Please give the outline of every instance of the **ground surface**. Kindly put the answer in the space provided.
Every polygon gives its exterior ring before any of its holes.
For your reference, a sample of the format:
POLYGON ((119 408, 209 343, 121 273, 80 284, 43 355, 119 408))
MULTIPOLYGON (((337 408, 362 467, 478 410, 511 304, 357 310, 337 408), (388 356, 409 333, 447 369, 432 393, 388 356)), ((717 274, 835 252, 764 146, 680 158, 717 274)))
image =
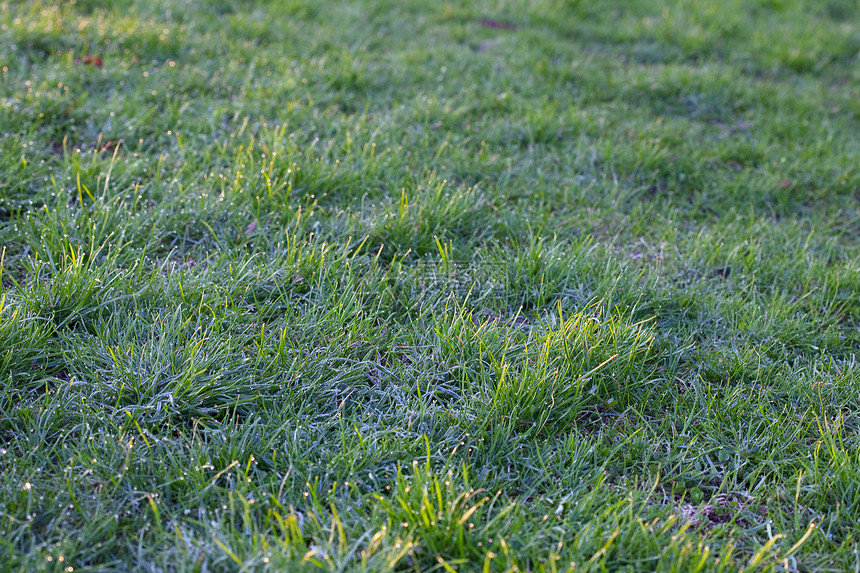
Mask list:
POLYGON ((860 6, 853 0, 427 2, 415 0, 311 1, 0 2, 0 560, 11 571, 158 571, 355 570, 615 571, 854 570, 860 566, 860 369, 860 6))

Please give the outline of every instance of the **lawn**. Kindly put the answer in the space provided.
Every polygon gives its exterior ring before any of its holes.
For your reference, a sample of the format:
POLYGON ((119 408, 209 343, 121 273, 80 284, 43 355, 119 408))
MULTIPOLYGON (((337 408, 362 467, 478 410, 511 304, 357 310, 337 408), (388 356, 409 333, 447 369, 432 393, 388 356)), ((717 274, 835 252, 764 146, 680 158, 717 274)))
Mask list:
POLYGON ((176 571, 856 571, 860 566, 860 5, 857 0, 567 0, 430 2, 421 0, 70 0, 0 1, 0 564, 9 572, 176 571))

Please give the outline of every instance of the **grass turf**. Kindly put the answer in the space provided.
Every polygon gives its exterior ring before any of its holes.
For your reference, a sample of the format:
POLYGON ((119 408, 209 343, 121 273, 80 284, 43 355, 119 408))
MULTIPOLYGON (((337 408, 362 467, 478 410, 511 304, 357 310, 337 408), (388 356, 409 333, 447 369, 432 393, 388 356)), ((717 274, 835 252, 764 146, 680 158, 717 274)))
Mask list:
POLYGON ((860 565, 860 375, 857 364, 860 317, 860 8, 854 0, 498 1, 257 1, 0 2, 0 559, 10 571, 254 571, 259 570, 616 571, 853 570, 860 565))

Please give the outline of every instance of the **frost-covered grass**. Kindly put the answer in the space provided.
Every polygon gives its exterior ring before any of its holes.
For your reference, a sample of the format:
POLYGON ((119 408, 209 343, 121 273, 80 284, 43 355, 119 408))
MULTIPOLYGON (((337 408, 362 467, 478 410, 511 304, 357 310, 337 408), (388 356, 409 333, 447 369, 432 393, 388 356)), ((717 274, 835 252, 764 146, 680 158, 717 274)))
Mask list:
POLYGON ((854 0, 636 0, 515 2, 134 0, 53 2, 0 2, 0 561, 8 571, 262 571, 266 570, 611 571, 853 570, 860 561, 860 369, 860 8, 854 0))

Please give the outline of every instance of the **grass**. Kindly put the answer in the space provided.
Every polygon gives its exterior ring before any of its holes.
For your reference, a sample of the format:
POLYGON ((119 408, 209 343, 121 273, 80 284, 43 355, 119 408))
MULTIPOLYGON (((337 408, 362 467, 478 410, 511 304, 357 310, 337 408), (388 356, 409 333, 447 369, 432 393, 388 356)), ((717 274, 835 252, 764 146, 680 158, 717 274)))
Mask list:
POLYGON ((856 360, 860 346, 860 7, 855 0, 752 0, 391 2, 81 0, 65 3, 0 1, 0 560, 9 571, 407 571, 845 571, 860 568, 860 371, 856 360))

